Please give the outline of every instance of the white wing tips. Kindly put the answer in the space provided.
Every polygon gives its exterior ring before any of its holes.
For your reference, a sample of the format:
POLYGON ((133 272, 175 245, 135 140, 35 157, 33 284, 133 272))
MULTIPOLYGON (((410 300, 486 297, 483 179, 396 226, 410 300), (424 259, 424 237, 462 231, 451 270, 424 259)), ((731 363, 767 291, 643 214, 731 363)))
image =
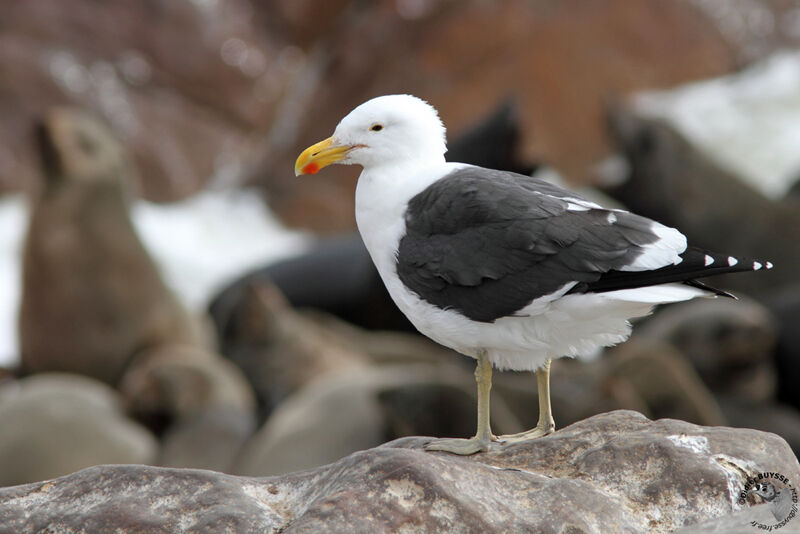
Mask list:
POLYGON ((740 265, 735 271, 745 271, 749 269, 753 271, 757 271, 763 269, 772 269, 773 265, 771 261, 745 259, 727 255, 718 255, 710 252, 704 254, 704 267, 718 268, 719 267, 734 267, 740 265))
MULTIPOLYGON (((753 271, 757 271, 763 269, 769 270, 774 267, 773 263, 769 261, 762 261, 752 260, 751 266, 750 266, 753 271)), ((738 264, 739 262, 745 260, 740 260, 729 255, 728 260, 728 266, 732 267, 738 264)))

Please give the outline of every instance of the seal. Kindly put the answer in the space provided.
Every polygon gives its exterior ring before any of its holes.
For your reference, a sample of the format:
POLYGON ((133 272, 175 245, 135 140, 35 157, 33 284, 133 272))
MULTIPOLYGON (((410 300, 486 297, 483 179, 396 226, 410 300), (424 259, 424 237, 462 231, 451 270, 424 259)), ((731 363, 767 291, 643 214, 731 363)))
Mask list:
POLYGON ((130 218, 126 187, 134 176, 134 170, 122 147, 104 124, 82 111, 70 108, 56 108, 46 114, 36 129, 44 176, 42 187, 33 197, 31 217, 23 250, 23 286, 19 323, 22 373, 65 371, 91 376, 113 385, 119 381, 128 362, 140 351, 163 344, 183 344, 205 346, 207 342, 201 325, 188 314, 165 284, 158 269, 137 235, 130 218))

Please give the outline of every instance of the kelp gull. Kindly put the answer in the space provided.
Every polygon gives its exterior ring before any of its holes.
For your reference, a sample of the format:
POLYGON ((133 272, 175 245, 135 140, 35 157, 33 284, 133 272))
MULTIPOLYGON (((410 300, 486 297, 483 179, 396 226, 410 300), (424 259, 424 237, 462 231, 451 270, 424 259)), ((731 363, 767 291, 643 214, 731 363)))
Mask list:
POLYGON ((445 129, 434 107, 411 95, 389 95, 366 101, 341 120, 331 137, 304 150, 296 161, 295 174, 312 174, 333 163, 362 165, 356 191, 356 221, 366 246, 393 300, 419 331, 439 343, 477 360, 478 430, 472 439, 436 439, 425 448, 463 454, 487 450, 491 441, 515 441, 548 435, 554 428, 549 395, 549 368, 551 358, 585 355, 626 340, 631 330, 628 319, 649 314, 654 305, 691 299, 699 296, 730 295, 694 280, 709 275, 773 267, 769 262, 756 262, 688 247, 684 236, 675 229, 622 210, 608 210, 569 191, 533 177, 445 161, 445 129), (519 435, 493 437, 488 419, 492 368, 538 371, 540 419, 536 428, 519 435))

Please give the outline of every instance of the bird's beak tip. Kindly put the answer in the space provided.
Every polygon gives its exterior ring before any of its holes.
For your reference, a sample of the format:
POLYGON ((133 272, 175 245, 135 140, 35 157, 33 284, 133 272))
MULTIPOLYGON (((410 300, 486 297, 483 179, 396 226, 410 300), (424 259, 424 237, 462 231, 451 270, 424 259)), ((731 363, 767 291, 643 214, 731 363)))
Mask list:
POLYGON ((316 174, 319 170, 328 165, 342 161, 351 147, 334 144, 333 137, 330 137, 305 149, 296 160, 295 167, 295 176, 311 174, 316 174))

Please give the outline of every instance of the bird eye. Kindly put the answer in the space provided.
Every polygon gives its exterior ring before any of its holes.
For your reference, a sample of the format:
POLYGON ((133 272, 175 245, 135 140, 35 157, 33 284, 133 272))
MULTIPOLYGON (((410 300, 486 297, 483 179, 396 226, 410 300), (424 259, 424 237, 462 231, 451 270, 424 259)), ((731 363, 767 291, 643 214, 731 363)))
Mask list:
POLYGON ((380 124, 375 124, 369 129, 372 131, 381 131, 383 128, 384 127, 380 124))

